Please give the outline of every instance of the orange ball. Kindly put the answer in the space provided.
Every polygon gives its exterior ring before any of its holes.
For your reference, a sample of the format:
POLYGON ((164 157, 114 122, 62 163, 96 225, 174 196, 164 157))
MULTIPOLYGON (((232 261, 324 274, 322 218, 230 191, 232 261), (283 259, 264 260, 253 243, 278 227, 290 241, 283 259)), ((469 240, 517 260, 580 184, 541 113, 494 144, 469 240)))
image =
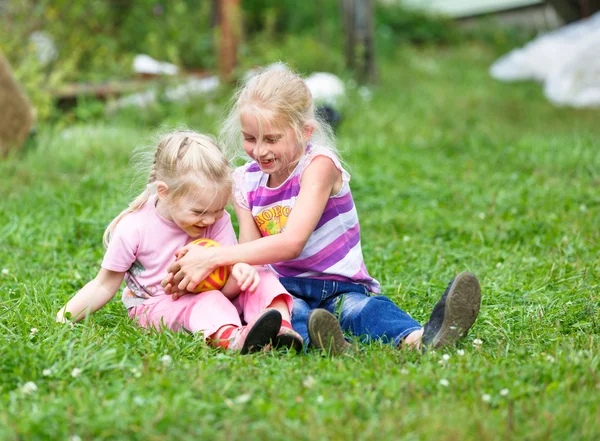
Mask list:
MULTIPOLYGON (((231 267, 227 266, 217 268, 205 279, 198 284, 194 291, 198 293, 207 291, 223 289, 231 272, 231 267)), ((202 238, 193 241, 190 243, 206 247, 220 246, 219 243, 210 239, 202 238)))

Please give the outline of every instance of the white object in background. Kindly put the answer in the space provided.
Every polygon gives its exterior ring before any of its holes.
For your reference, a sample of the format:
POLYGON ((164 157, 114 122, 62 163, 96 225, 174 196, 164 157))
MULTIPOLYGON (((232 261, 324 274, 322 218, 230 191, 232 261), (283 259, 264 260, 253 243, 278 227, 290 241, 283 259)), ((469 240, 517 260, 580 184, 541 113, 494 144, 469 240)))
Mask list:
POLYGON ((556 105, 566 105, 579 108, 588 107, 600 107, 600 34, 595 41, 589 41, 587 45, 578 50, 576 54, 569 61, 548 76, 545 82, 544 92, 547 98, 556 105))
POLYGON ((208 93, 216 89, 219 85, 219 79, 215 75, 210 77, 202 78, 192 78, 180 85, 168 88, 165 92, 165 96, 168 101, 176 102, 179 101, 185 101, 191 98, 191 97, 208 93))
POLYGON ((344 84, 342 80, 334 74, 322 72, 317 72, 308 76, 305 81, 312 95, 314 101, 322 103, 335 104, 337 100, 344 96, 345 90, 344 84))
POLYGON ((143 74, 160 75, 173 75, 177 74, 179 70, 177 66, 170 63, 158 61, 149 56, 144 54, 140 54, 135 56, 133 62, 134 72, 143 74))
MULTIPOLYGON (((170 102, 185 102, 197 96, 209 93, 217 88, 220 84, 217 76, 202 78, 191 78, 180 84, 168 87, 164 91, 163 97, 170 102)), ((128 95, 120 98, 114 102, 109 107, 109 111, 113 111, 117 109, 132 106, 146 108, 159 100, 159 92, 155 87, 149 90, 128 95)))
POLYGON ((46 66, 56 59, 58 56, 58 51, 54 40, 51 35, 43 31, 34 31, 29 37, 29 41, 33 46, 35 51, 36 57, 42 66, 46 66))
POLYGON ((511 81, 532 79, 545 82, 545 95, 555 104, 580 107, 589 106, 600 106, 600 12, 587 19, 581 20, 549 33, 538 37, 522 48, 516 49, 494 62, 490 68, 490 74, 493 78, 503 81, 511 81))

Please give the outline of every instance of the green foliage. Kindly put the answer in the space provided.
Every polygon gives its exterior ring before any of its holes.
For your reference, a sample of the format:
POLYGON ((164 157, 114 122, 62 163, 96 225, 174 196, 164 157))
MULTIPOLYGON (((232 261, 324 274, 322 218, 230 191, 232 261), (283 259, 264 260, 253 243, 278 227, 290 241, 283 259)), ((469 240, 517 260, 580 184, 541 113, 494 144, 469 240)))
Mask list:
POLYGON ((396 44, 402 43, 429 44, 448 44, 460 42, 463 38, 461 31, 455 21, 441 16, 436 16, 414 9, 410 9, 403 7, 399 4, 386 4, 381 2, 377 4, 375 18, 378 36, 388 38, 391 36, 396 44))
POLYGON ((338 0, 312 0, 301 2, 290 0, 244 0, 242 3, 246 33, 251 36, 255 34, 266 33, 271 36, 275 34, 282 35, 322 32, 335 33, 341 29, 340 4, 338 0))
POLYGON ((131 76, 133 55, 140 53, 145 53, 157 59, 168 61, 190 68, 199 69, 213 69, 215 65, 213 31, 210 27, 210 3, 200 0, 171 0, 165 5, 149 0, 138 0, 129 3, 115 0, 96 1, 91 8, 89 2, 58 0, 9 0, 0 16, 0 37, 1 47, 36 108, 40 119, 45 120, 53 114, 54 108, 48 89, 55 88, 67 82, 99 82, 108 79, 122 79, 131 76), (37 60, 35 46, 29 41, 33 31, 42 31, 55 41, 58 57, 45 67, 37 60))
POLYGON ((336 47, 333 42, 320 40, 308 35, 288 35, 281 38, 277 45, 272 44, 262 33, 248 43, 244 49, 244 56, 239 67, 239 73, 243 74, 246 69, 261 65, 267 65, 278 61, 282 61, 290 65, 290 67, 303 73, 308 73, 316 71, 323 71, 335 73, 343 76, 345 72, 342 48, 336 47))
MULTIPOLYGON (((0 15, 0 46, 37 110, 38 120, 90 121, 104 116, 101 103, 93 100, 79 100, 78 106, 66 114, 56 108, 49 91, 69 82, 101 82, 112 79, 126 79, 132 75, 132 60, 135 54, 144 53, 157 59, 171 62, 188 69, 215 71, 217 63, 215 37, 218 31, 212 27, 213 2, 202 0, 174 0, 167 2, 152 0, 103 0, 92 2, 57 0, 7 0, 0 15), (57 58, 46 65, 39 63, 30 35, 36 31, 43 31, 57 43, 57 58)), ((240 48, 239 77, 250 67, 282 60, 302 72, 327 71, 345 76, 342 23, 339 0, 297 2, 293 0, 246 0, 241 3, 246 36, 240 48)), ((484 41, 500 53, 523 41, 523 33, 486 24, 464 30, 451 20, 407 9, 399 5, 376 2, 375 29, 378 59, 392 57, 402 47, 409 44, 428 45, 449 45, 467 41, 484 41)), ((169 105, 154 107, 140 118, 159 120, 169 105)))

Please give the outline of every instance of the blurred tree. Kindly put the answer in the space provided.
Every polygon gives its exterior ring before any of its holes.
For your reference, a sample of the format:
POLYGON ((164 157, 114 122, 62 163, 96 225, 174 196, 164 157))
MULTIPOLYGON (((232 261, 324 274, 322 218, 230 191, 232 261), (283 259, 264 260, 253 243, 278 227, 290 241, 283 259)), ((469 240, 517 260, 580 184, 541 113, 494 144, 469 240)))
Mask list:
POLYGON ((219 70, 220 76, 223 81, 231 81, 233 71, 237 63, 237 50, 241 37, 241 23, 240 0, 219 0, 219 12, 218 16, 219 22, 219 70))
POLYGON ((352 70, 357 70, 360 82, 376 83, 377 77, 377 72, 375 60, 374 21, 373 17, 374 13, 373 0, 341 0, 341 10, 343 18, 343 26, 345 38, 345 50, 347 67, 352 70), (359 63, 356 62, 358 57, 359 63))

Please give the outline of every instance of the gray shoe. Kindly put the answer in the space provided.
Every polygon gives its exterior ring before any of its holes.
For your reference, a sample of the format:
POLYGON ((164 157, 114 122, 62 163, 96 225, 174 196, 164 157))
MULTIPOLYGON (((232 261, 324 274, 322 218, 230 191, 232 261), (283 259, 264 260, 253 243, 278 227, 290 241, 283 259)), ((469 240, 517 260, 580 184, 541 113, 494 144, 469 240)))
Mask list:
POLYGON ((346 341, 339 323, 336 317, 324 309, 315 309, 310 314, 308 320, 308 330, 311 346, 322 350, 333 356, 340 355, 344 353, 351 345, 346 341))
POLYGON ((454 343, 466 335, 476 320, 480 309, 481 297, 480 285, 476 277, 472 273, 464 272, 458 275, 451 281, 442 297, 434 307, 429 321, 425 324, 422 340, 423 345, 438 348, 454 343))

